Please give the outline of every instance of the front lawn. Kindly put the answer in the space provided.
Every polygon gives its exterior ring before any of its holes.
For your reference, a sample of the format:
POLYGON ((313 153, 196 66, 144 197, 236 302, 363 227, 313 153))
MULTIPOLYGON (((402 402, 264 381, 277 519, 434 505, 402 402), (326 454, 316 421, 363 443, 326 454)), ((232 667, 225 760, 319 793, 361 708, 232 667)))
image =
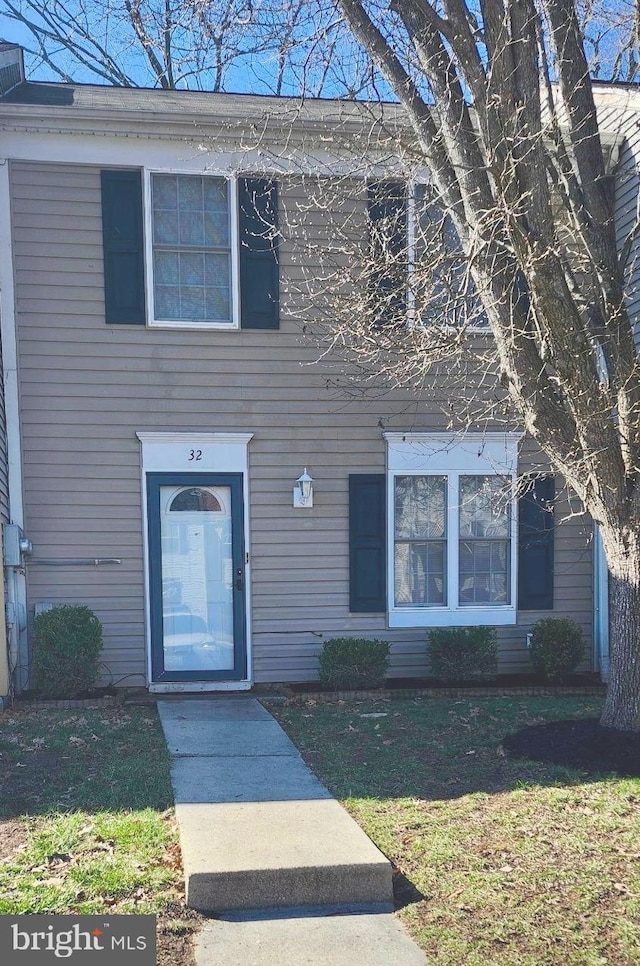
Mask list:
POLYGON ((493 698, 368 701, 323 705, 312 702, 274 711, 308 763, 397 867, 397 896, 405 924, 432 963, 450 966, 486 966, 494 962, 511 966, 629 966, 640 962, 640 781, 507 758, 501 744, 503 736, 526 725, 570 717, 599 715, 599 701, 586 698, 493 698))
POLYGON ((158 913, 158 963, 164 966, 185 966, 193 961, 188 936, 199 917, 184 908, 183 881, 169 772, 169 757, 155 709, 140 707, 92 710, 50 710, 35 706, 31 709, 0 713, 0 914, 39 913, 158 913))

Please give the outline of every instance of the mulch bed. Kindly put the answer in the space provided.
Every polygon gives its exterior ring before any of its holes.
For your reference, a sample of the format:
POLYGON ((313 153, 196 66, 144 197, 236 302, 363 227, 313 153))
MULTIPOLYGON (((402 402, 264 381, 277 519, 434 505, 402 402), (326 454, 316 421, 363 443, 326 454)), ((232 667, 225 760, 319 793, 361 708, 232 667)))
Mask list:
MULTIPOLYGON (((605 690, 599 675, 585 672, 567 675, 561 685, 550 684, 543 676, 530 673, 510 674, 500 674, 495 678, 478 678, 466 680, 445 681, 427 677, 397 678, 386 678, 384 685, 384 691, 413 691, 418 690, 443 691, 485 688, 489 693, 493 690, 535 688, 553 691, 562 691, 570 689, 584 689, 596 687, 605 690)), ((316 681, 288 683, 282 687, 287 691, 297 694, 323 693, 334 694, 336 690, 329 688, 324 688, 316 681)))
POLYGON ((640 732, 624 732, 602 727, 597 719, 588 718, 579 720, 564 720, 528 727, 504 738, 502 747, 513 757, 551 763, 593 772, 614 772, 623 777, 640 777, 640 732))

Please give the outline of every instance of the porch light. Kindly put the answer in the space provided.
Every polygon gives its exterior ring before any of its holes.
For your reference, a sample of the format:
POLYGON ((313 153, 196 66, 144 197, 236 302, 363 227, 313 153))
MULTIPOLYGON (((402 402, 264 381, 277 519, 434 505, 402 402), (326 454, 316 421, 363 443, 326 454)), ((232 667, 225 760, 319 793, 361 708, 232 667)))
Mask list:
POLYGON ((307 468, 305 467, 302 475, 297 479, 293 489, 293 504, 294 508, 309 508, 313 506, 313 480, 307 472, 307 468))

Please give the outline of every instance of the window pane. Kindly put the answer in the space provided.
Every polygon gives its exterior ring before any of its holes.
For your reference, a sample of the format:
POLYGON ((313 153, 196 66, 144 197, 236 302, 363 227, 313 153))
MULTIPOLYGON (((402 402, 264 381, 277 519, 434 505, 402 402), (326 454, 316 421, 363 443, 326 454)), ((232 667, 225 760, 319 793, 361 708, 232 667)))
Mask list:
POLYGON ((180 281, 181 285, 197 285, 202 286, 204 283, 204 259, 205 257, 203 253, 188 253, 184 252, 180 254, 180 281))
POLYGON ((205 289, 200 286, 181 286, 181 318, 197 321, 204 321, 206 317, 205 304, 205 289))
POLYGON ((202 211, 192 211, 181 209, 179 213, 179 244, 183 246, 197 247, 204 247, 205 242, 204 235, 204 215, 202 211))
POLYGON ((395 538, 443 538, 446 534, 446 476, 400 476, 395 478, 395 538))
POLYGON ((216 211, 225 213, 228 209, 228 191, 226 179, 221 178, 208 177, 204 179, 204 207, 206 211, 212 212, 216 211))
POLYGON ((210 320, 228 321, 231 314, 231 310, 229 292, 222 289, 209 287, 205 289, 206 309, 206 317, 210 320))
POLYGON ((477 537, 508 538, 510 534, 510 478, 502 476, 464 476, 460 478, 459 501, 460 537, 477 537))
POLYGON ((208 286, 222 287, 228 292, 230 285, 230 260, 228 254, 211 254, 207 253, 204 257, 205 261, 205 279, 208 286))
POLYGON ((218 499, 210 491, 199 488, 183 489, 173 500, 169 508, 169 512, 181 511, 191 512, 195 511, 222 512, 222 508, 218 499))
POLYGON ((395 546, 395 606, 443 605, 445 601, 445 541, 411 542, 397 542, 395 546))
POLYGON ((166 209, 177 210, 177 180, 176 176, 154 175, 152 180, 153 196, 153 205, 154 211, 162 209, 166 209))
POLYGON ((161 245, 173 245, 178 243, 178 221, 177 214, 175 211, 155 210, 154 215, 153 238, 154 244, 161 245))
POLYGON ((157 319, 164 320, 180 320, 180 291, 178 286, 170 286, 156 285, 155 290, 155 315, 157 319))
POLYGON ((204 218, 204 223, 205 243, 207 247, 216 248, 223 248, 229 246, 229 231, 228 216, 226 210, 219 212, 206 212, 204 218))
POLYGON ((154 254, 154 275, 157 286, 168 285, 179 285, 179 253, 170 251, 156 251, 154 254))
POLYGON ((181 211, 203 211, 203 195, 202 178, 198 176, 186 176, 182 175, 178 177, 178 206, 181 211))
POLYGON ((460 542, 459 553, 459 601, 460 605, 473 604, 506 604, 510 602, 509 574, 509 540, 471 540, 460 542))

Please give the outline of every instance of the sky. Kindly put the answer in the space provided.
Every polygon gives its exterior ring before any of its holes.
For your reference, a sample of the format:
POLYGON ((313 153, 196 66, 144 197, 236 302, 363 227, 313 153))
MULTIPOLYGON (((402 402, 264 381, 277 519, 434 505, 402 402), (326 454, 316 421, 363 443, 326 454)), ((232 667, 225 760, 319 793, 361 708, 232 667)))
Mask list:
MULTIPOLYGON (((250 7, 241 0, 208 0, 205 10, 214 12, 213 25, 217 24, 216 15, 232 6, 234 15, 231 19, 232 43, 245 49, 272 29, 277 39, 282 38, 282 11, 300 9, 300 14, 290 35, 298 43, 283 74, 281 89, 276 89, 277 60, 273 49, 252 54, 230 64, 225 71, 223 89, 229 91, 298 95, 303 88, 314 96, 361 96, 390 98, 389 89, 378 79, 374 79, 364 56, 341 27, 333 0, 254 0, 250 7), (270 16, 278 21, 275 29, 269 21, 270 16)), ((120 61, 126 67, 126 77, 120 81, 143 86, 158 86, 128 23, 123 27, 123 0, 65 0, 64 7, 71 10, 81 10, 89 25, 89 35, 109 48, 123 50, 120 61)), ((204 68, 212 63, 212 52, 202 59, 194 58, 192 23, 184 22, 173 38, 176 51, 182 46, 185 50, 184 77, 176 86, 197 89, 214 89, 214 73, 204 68)), ((60 44, 55 59, 77 83, 113 83, 112 78, 100 77, 69 57, 60 44)), ((31 31, 0 13, 0 37, 30 47, 35 44, 31 31)), ((612 26, 601 38, 602 77, 607 77, 617 46, 616 27, 612 26)), ((627 11, 633 11, 633 0, 587 0, 600 4, 612 25, 627 11)), ((27 75, 36 80, 61 80, 50 67, 27 56, 27 75)), ((371 9, 380 20, 386 3, 381 0, 369 0, 371 9)), ((185 0, 168 0, 183 17, 185 10, 193 10, 185 0)), ((56 8, 56 0, 22 0, 42 4, 50 16, 56 8)), ((164 9, 165 0, 147 0, 143 9, 164 9)), ((593 32, 600 21, 593 15, 587 29, 593 32)), ((381 26, 388 27, 388 17, 381 26)), ((476 0, 467 0, 472 6, 476 0)))
MULTIPOLYGON (((209 0, 206 10, 214 11, 214 27, 218 24, 215 13, 232 4, 234 12, 226 35, 228 45, 251 53, 225 66, 224 90, 274 94, 278 70, 276 46, 285 34, 295 42, 282 77, 280 93, 298 95, 304 82, 308 93, 329 96, 342 95, 351 88, 350 73, 359 78, 366 71, 366 60, 350 43, 338 42, 339 57, 333 57, 327 68, 326 43, 335 44, 340 21, 335 18, 333 0, 307 0, 299 4, 300 15, 287 35, 281 11, 296 9, 296 3, 283 0, 254 0, 251 9, 256 12, 250 20, 243 20, 243 0, 209 0), (325 33, 317 31, 318 23, 322 23, 325 33), (251 50, 262 45, 262 51, 251 50)), ((122 14, 124 0, 66 0, 65 8, 81 11, 90 36, 111 51, 122 51, 117 61, 124 66, 129 82, 142 86, 158 86, 126 16, 122 14)), ((208 69, 215 61, 212 47, 203 56, 193 55, 203 30, 182 12, 191 9, 183 0, 169 0, 184 19, 173 35, 174 60, 184 75, 176 86, 198 89, 215 89, 215 73, 208 69)), ((55 51, 55 60, 77 83, 108 83, 114 80, 95 73, 73 60, 60 44, 55 51)), ((0 12, 0 38, 33 48, 37 45, 29 30, 0 12)), ((61 80, 50 67, 27 55, 26 64, 28 77, 35 80, 61 80)), ((148 0, 144 10, 164 9, 164 0, 148 0)), ((54 12, 57 5, 50 0, 47 11, 54 12)), ((90 48, 92 42, 84 40, 84 48, 90 48)), ((154 24, 156 36, 159 28, 154 24)), ((0 0, 1 12, 4 0, 0 0)))

